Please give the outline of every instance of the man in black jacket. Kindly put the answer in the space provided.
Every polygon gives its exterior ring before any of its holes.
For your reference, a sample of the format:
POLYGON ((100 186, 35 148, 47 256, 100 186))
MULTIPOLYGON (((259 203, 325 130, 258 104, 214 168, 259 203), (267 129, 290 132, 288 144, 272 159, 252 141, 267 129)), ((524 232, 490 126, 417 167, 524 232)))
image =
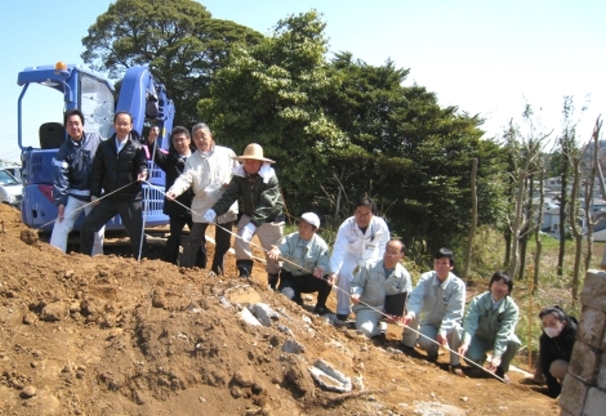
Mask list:
POLYGON ((81 252, 90 255, 92 250, 94 234, 116 215, 119 214, 130 238, 133 252, 136 258, 140 259, 145 248, 145 244, 141 244, 143 222, 142 207, 142 182, 146 180, 148 174, 147 162, 145 152, 141 144, 133 138, 131 132, 133 124, 131 115, 126 112, 118 112, 114 118, 114 126, 116 133, 109 139, 99 145, 95 158, 91 175, 91 201, 96 204, 81 226, 81 252), (106 196, 96 202, 101 197, 102 189, 106 196))
MULTIPOLYGON (((159 128, 155 125, 150 131, 147 141, 151 148, 155 163, 165 172, 165 191, 169 190, 179 176, 183 173, 186 161, 196 149, 192 144, 189 131, 184 126, 174 126, 171 135, 171 143, 167 152, 159 148, 153 150, 153 146, 157 146, 157 139, 159 135, 159 128)), ((164 198, 163 213, 170 217, 170 234, 166 244, 164 260, 174 264, 178 264, 179 250, 183 228, 187 224, 191 231, 193 227, 191 208, 194 193, 190 188, 174 200, 164 198)), ((196 266, 205 268, 205 253, 201 248, 197 250, 196 266)))

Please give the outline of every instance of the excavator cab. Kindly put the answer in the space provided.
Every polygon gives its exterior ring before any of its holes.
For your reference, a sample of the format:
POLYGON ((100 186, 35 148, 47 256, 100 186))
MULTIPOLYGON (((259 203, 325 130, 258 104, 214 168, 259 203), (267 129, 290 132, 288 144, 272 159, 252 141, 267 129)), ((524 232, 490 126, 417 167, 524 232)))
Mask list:
MULTIPOLYGON (((18 100, 18 144, 22 151, 23 201, 21 205, 22 221, 30 227, 51 231, 58 211, 52 198, 53 176, 53 159, 67 137, 61 114, 73 109, 80 109, 84 115, 84 131, 88 133, 97 132, 105 140, 113 134, 113 116, 118 111, 128 111, 133 117, 133 129, 140 136, 145 126, 154 125, 160 126, 164 138, 170 135, 174 113, 174 104, 167 97, 163 86, 155 81, 147 67, 134 67, 126 71, 119 95, 108 80, 82 67, 59 62, 55 65, 29 67, 19 73, 17 82, 23 88, 18 100), (30 102, 23 99, 29 90, 42 87, 53 90, 59 94, 45 94, 55 100, 40 114, 28 115, 30 102), (39 141, 32 140, 23 133, 37 129, 39 141), (37 126, 24 126, 24 115, 28 120, 42 119, 37 126), (44 119, 49 114, 55 114, 55 119, 44 119)), ((145 185, 144 190, 146 224, 150 226, 168 224, 168 217, 163 214, 163 194, 155 188, 145 185)), ((164 184, 164 173, 150 161, 151 183, 160 186, 164 184)), ((121 220, 118 216, 107 225, 107 229, 123 229, 121 220)), ((82 218, 75 224, 75 231, 79 228, 82 218)), ((166 138, 161 143, 169 143, 166 138)))

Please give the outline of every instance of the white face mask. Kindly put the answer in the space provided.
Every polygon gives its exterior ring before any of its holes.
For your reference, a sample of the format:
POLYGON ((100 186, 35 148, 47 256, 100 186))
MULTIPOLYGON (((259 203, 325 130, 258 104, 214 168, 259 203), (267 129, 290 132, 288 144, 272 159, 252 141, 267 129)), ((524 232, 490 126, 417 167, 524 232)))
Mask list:
POLYGON ((563 325, 561 324, 556 327, 544 327, 543 329, 546 335, 551 338, 557 337, 561 332, 563 328, 563 325))

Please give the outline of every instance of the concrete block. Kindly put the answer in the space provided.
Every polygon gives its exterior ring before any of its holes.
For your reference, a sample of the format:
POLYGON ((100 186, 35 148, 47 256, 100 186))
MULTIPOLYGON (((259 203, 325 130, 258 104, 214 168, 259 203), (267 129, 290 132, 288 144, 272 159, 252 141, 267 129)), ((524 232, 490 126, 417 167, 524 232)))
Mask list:
POLYGON ((604 390, 606 390, 606 357, 605 359, 603 355, 598 373, 596 385, 600 388, 604 390))
POLYGON ((576 378, 569 373, 565 377, 563 382, 562 391, 559 400, 559 406, 571 415, 574 416, 580 416, 583 409, 587 393, 588 387, 584 382, 576 378))
POLYGON ((577 340, 574 345, 568 371, 571 374, 588 384, 595 385, 599 368, 602 352, 590 346, 579 340, 577 340))
POLYGON ((597 388, 593 387, 589 389, 582 414, 584 416, 603 416, 606 412, 606 392, 597 388))
POLYGON ((606 312, 606 271, 602 271, 594 269, 591 269, 586 272, 583 289, 581 295, 581 303, 584 305, 590 306, 599 310, 606 312))
POLYGON ((577 334, 577 339, 581 340, 595 348, 601 348, 606 320, 606 313, 598 309, 587 306, 583 306, 579 322, 577 334))

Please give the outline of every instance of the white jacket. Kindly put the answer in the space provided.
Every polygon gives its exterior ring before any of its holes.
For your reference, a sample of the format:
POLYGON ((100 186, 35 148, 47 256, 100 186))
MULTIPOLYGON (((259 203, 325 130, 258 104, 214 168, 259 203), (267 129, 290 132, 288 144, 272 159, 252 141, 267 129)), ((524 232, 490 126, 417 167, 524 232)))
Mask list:
POLYGON ((382 218, 373 215, 370 223, 367 228, 365 233, 362 232, 356 223, 353 216, 345 220, 339 228, 337 236, 333 247, 333 251, 330 262, 330 271, 338 275, 346 257, 353 257, 359 266, 363 266, 367 261, 376 261, 381 260, 384 253, 386 245, 390 240, 390 233, 387 225, 382 218))
MULTIPOLYGON (((192 216, 194 222, 201 223, 207 222, 202 218, 206 211, 211 208, 224 192, 224 184, 228 184, 231 180, 232 174, 232 169, 239 165, 233 158, 237 155, 231 149, 221 146, 215 145, 212 151, 208 154, 203 154, 199 151, 194 152, 186 161, 184 171, 175 182, 169 190, 178 196, 191 187, 195 193, 191 207, 194 212, 192 216)), ((238 206, 237 201, 232 204, 227 212, 217 218, 217 222, 221 224, 237 220, 238 206)))

